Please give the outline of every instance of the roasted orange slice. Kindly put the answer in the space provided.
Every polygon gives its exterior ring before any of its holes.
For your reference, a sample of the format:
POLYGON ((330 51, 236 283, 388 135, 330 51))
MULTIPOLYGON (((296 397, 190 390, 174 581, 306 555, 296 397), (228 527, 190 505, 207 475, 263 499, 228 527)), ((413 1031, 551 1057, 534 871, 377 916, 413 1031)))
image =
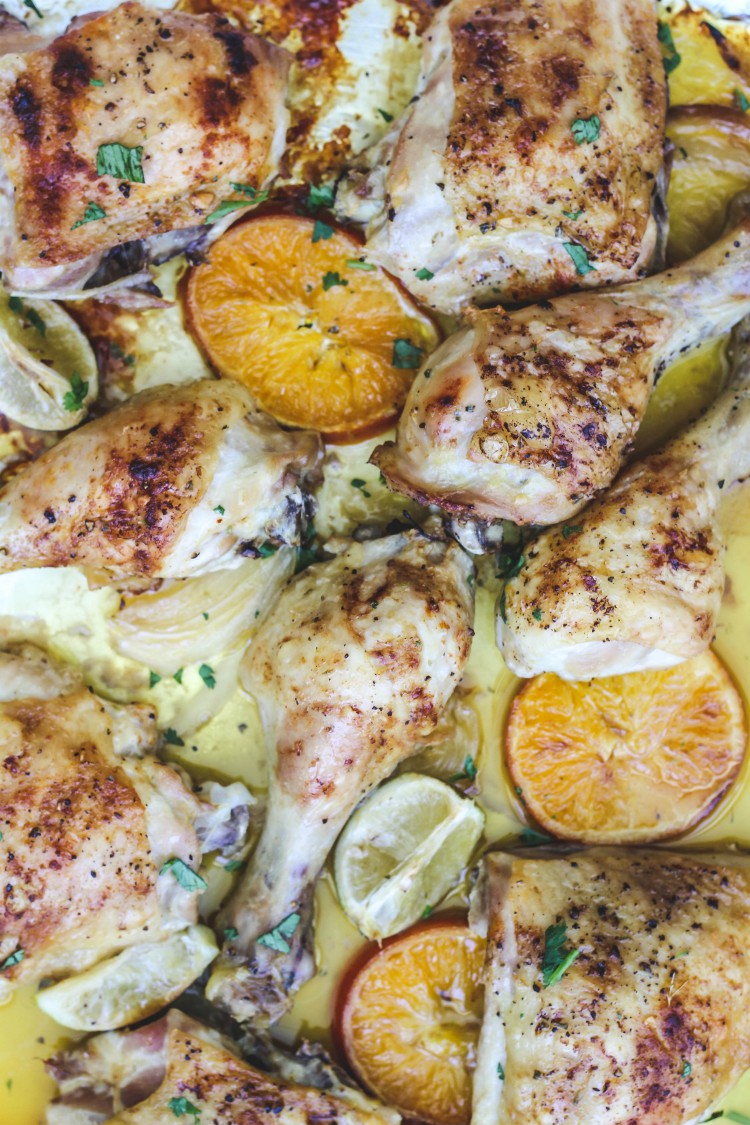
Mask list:
POLYGON ((435 1125, 467 1125, 471 1108, 471 1083, 482 1011, 481 973, 484 957, 484 942, 471 933, 464 920, 437 917, 379 945, 371 944, 344 981, 339 994, 336 1030, 339 1044, 351 1070, 370 1091, 400 1111, 406 1118, 435 1125))
POLYGON ((527 810, 542 827, 554 836, 590 843, 615 844, 645 843, 684 832, 705 817, 723 796, 739 773, 747 745, 746 721, 740 696, 723 664, 712 652, 708 652, 668 670, 607 677, 584 683, 571 683, 547 673, 526 683, 511 707, 505 742, 506 761, 516 792, 527 810))
POLYGON ((419 364, 439 341, 435 324, 384 271, 363 260, 362 248, 353 236, 322 221, 282 214, 268 214, 233 227, 211 250, 207 261, 192 272, 187 287, 188 320, 208 358, 221 375, 242 381, 253 393, 260 406, 284 424, 314 429, 335 439, 358 438, 386 427, 398 416, 419 364))
POLYGON ((737 109, 697 105, 683 107, 670 111, 667 132, 675 147, 668 193, 669 221, 668 257, 671 263, 679 262, 691 257, 716 240, 725 224, 728 204, 737 193, 750 188, 750 112, 744 113, 737 109))

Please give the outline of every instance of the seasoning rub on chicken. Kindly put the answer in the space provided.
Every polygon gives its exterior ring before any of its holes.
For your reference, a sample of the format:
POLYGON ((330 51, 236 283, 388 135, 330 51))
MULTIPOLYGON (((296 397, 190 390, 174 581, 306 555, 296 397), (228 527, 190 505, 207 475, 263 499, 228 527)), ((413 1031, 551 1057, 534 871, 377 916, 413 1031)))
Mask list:
POLYGON ((485 1008, 474 1081, 472 1125, 600 1125, 680 1125, 701 1120, 750 1065, 750 872, 744 859, 638 850, 597 849, 551 858, 538 853, 492 854, 486 858, 474 905, 474 928, 489 939, 485 975, 485 1008))
POLYGON ((244 657, 242 680, 259 702, 268 747, 269 792, 263 833, 244 876, 218 920, 219 931, 228 936, 207 989, 207 996, 240 1020, 274 1020, 291 1004, 291 995, 313 974, 309 927, 313 889, 330 850, 355 805, 425 741, 458 683, 470 649, 473 608, 473 568, 470 558, 454 543, 413 531, 351 546, 336 558, 310 567, 285 589, 244 657))
POLYGON ((662 166, 666 99, 664 74, 653 0, 454 0, 437 14, 426 34, 421 77, 412 106, 394 127, 387 145, 375 151, 373 173, 343 193, 340 206, 368 218, 366 253, 398 276, 412 292, 437 309, 453 313, 468 305, 539 299, 579 285, 588 287, 630 280, 644 273, 655 251, 658 225, 652 213, 662 166))
POLYGON ((274 45, 241 31, 217 15, 193 16, 127 2, 113 10, 76 20, 63 35, 41 48, 0 58, 0 153, 3 168, 0 264, 6 285, 17 292, 63 295, 106 287, 122 277, 146 281, 148 260, 168 257, 216 232, 206 220, 236 217, 277 170, 288 120, 284 103, 289 57, 274 45))
POLYGON ((36 567, 76 565, 93 570, 101 569, 111 577, 146 576, 179 578, 238 564, 244 555, 256 555, 266 542, 297 544, 311 506, 307 488, 322 454, 318 437, 310 433, 286 432, 256 408, 248 391, 237 382, 206 379, 178 387, 167 385, 143 393, 75 431, 13 478, 0 497, 0 571, 36 567))

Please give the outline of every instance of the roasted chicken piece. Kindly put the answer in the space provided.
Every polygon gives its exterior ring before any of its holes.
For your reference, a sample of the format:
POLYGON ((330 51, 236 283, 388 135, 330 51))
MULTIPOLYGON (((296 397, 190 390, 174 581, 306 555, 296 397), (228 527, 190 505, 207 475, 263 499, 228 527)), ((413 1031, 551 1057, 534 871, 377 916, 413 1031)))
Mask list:
POLYGON ((630 280, 646 272, 657 244, 657 224, 652 212, 662 169, 666 95, 654 4, 649 0, 608 0, 594 5, 572 0, 497 0, 452 0, 436 17, 426 33, 422 70, 413 104, 373 155, 371 175, 354 180, 340 195, 339 208, 367 220, 367 254, 393 272, 423 301, 444 312, 457 313, 467 305, 539 299, 579 285, 590 287, 630 280))
POLYGON ((394 443, 385 443, 372 456, 391 487, 425 503, 438 504, 460 524, 508 519, 520 524, 548 525, 570 518, 615 478, 632 446, 656 379, 669 363, 704 340, 724 333, 750 311, 750 220, 745 219, 724 238, 689 262, 654 277, 602 293, 574 294, 508 313, 501 308, 477 312, 429 358, 412 385, 394 443))
POLYGON ((131 576, 187 577, 240 563, 242 556, 257 554, 265 542, 297 544, 311 505, 305 484, 321 457, 319 438, 311 433, 287 433, 254 406, 252 398, 240 383, 207 379, 178 387, 166 385, 139 395, 105 415, 71 433, 12 480, 0 496, 0 571, 29 567, 77 565, 121 578, 131 576))
POLYGON ((284 104, 289 57, 280 48, 235 28, 219 15, 192 16, 127 2, 108 12, 77 19, 63 35, 41 48, 0 58, 0 155, 2 159, 0 263, 6 285, 16 292, 70 296, 108 287, 120 281, 149 282, 148 261, 166 258, 217 235, 224 227, 212 221, 226 216, 230 223, 275 173, 283 149, 288 117, 284 104), (222 206, 231 196, 235 202, 228 210, 222 206))
POLYGON ((498 853, 487 856, 474 910, 474 927, 489 938, 485 977, 485 1011, 474 1074, 473 1125, 584 1125, 606 1121, 612 1125, 679 1125, 700 1120, 750 1064, 750 873, 743 861, 656 851, 597 849, 560 857, 498 853))
POLYGON ((705 415, 659 451, 627 467, 608 492, 577 516, 575 524, 564 524, 542 533, 529 547, 521 571, 506 584, 497 608, 497 642, 511 671, 526 677, 549 671, 573 681, 674 665, 705 650, 712 641, 724 587, 724 540, 715 518, 718 504, 730 488, 750 475, 750 325, 746 322, 735 332, 733 344, 735 367, 731 383, 705 415))
POLYGON ((47 1110, 46 1125, 159 1125, 176 1117, 236 1125, 265 1125, 280 1121, 287 1125, 310 1125, 313 1121, 355 1125, 398 1125, 399 1115, 342 1082, 335 1068, 311 1058, 308 1068, 299 1059, 281 1067, 292 1074, 271 1075, 242 1060, 235 1042, 173 1008, 166 1016, 137 1030, 99 1035, 52 1058, 47 1065, 59 1085, 60 1095, 47 1110), (301 1070, 310 1083, 301 1084, 297 1073, 301 1070))
POLYGON ((218 932, 237 931, 226 942, 207 989, 207 996, 240 1020, 274 1020, 290 1005, 292 993, 313 973, 308 924, 312 894, 323 863, 354 806, 427 738, 457 684, 469 652, 473 609, 473 564, 456 544, 413 531, 351 546, 336 558, 307 568, 283 593, 244 657, 242 681, 259 703, 269 751, 269 793, 263 833, 245 874, 218 920, 218 932))
MULTIPOLYGON (((0 656, 0 734, 3 783, 0 798, 3 892, 0 907, 0 1002, 7 1002, 17 984, 76 974, 129 946, 141 945, 147 958, 148 947, 196 923, 198 891, 187 887, 172 872, 176 860, 196 871, 201 862, 202 839, 216 834, 216 819, 209 803, 198 799, 177 771, 149 754, 157 738, 154 715, 142 706, 116 706, 96 698, 70 670, 61 670, 30 646, 0 656)), ((232 823, 224 816, 220 844, 231 851, 240 846, 248 823, 247 808, 238 807, 232 823)))

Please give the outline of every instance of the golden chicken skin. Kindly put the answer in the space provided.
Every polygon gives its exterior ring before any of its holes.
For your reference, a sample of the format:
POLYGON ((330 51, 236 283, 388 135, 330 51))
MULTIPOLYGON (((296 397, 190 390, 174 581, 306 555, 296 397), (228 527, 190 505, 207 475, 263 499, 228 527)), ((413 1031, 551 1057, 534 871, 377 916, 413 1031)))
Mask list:
POLYGON ((399 1115, 341 1082, 335 1068, 318 1064, 309 1068, 322 1088, 304 1084, 305 1066, 291 1063, 293 1078, 273 1077, 242 1060, 233 1041, 174 1009, 162 1019, 133 1031, 95 1036, 81 1045, 50 1059, 48 1068, 59 1084, 59 1098, 47 1109, 47 1125, 80 1125, 81 1121, 106 1125, 161 1125, 178 1117, 218 1125, 310 1125, 315 1121, 331 1125, 398 1125, 399 1115))
POLYGON ((750 1065, 750 873, 742 861, 660 851, 596 849, 562 856, 493 853, 485 859, 474 902, 474 928, 488 939, 485 973, 485 1008, 474 1081, 472 1125, 586 1125, 605 1121, 615 1125, 675 1125, 701 1120, 750 1065))
POLYGON ((243 32, 216 15, 191 16, 127 2, 110 12, 77 19, 64 34, 41 48, 0 58, 0 151, 5 182, 0 260, 6 285, 17 291, 55 295, 105 288, 122 277, 148 277, 145 267, 151 257, 166 257, 213 233, 214 220, 236 217, 276 171, 288 123, 284 99, 289 56, 274 45, 243 32))
POLYGON ((422 300, 443 312, 456 313, 467 305, 538 299, 581 285, 588 287, 631 280, 647 269, 657 244, 657 223, 651 211, 662 167, 666 95, 653 0, 526 0, 521 4, 510 1, 453 0, 437 14, 426 34, 422 70, 415 99, 376 154, 374 172, 363 182, 355 177, 340 206, 368 221, 366 253, 398 276, 422 300))

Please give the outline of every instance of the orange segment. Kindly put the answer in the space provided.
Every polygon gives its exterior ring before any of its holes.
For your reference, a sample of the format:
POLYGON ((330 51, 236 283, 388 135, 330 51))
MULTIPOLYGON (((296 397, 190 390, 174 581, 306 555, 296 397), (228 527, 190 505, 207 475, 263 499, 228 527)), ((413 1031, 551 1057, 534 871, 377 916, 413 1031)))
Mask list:
MULTIPOLYGON (((192 270, 187 289, 188 319, 210 361, 221 374, 244 382, 253 393, 260 406, 284 424, 315 429, 332 436, 358 436, 388 425, 399 414, 419 363, 438 343, 438 332, 432 320, 420 310, 395 281, 379 268, 363 269, 347 264, 362 259, 361 245, 340 228, 313 242, 316 224, 312 219, 277 214, 258 217, 233 227, 212 249, 207 262, 192 270)), ((328 224, 318 225, 318 234, 333 230, 328 224)))
POLYGON ((415 927, 379 946, 369 946, 364 960, 344 984, 338 1010, 338 1038, 351 1070, 368 1089, 409 1118, 435 1125, 467 1125, 471 1107, 471 1082, 482 1010, 481 974, 484 956, 484 942, 471 933, 464 921, 438 919, 415 927))
POLYGON ((654 841, 686 831, 709 813, 738 775, 748 741, 742 701, 726 669, 713 653, 708 652, 668 670, 607 677, 587 683, 570 683, 548 673, 527 682, 512 704, 505 742, 506 761, 517 792, 536 821, 554 836, 591 843, 622 844, 654 841))
POLYGON ((669 234, 667 252, 670 263, 680 262, 695 255, 717 239, 725 224, 728 204, 737 193, 750 187, 750 113, 716 106, 686 106, 670 111, 667 127, 667 133, 675 148, 667 198, 669 211, 669 234))

